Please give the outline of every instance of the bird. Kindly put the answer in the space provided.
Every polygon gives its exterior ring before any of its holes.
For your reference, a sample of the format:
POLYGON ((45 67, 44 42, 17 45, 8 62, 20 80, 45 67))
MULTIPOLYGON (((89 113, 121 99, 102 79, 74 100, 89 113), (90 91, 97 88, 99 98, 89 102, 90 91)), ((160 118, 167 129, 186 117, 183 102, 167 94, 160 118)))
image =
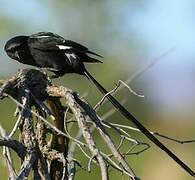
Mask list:
POLYGON ((34 66, 40 68, 45 68, 54 73, 53 78, 60 77, 68 73, 74 73, 78 74, 83 75, 92 81, 99 90, 113 105, 124 117, 132 122, 142 133, 176 162, 188 173, 193 176, 195 176, 195 172, 189 167, 170 150, 161 142, 133 115, 112 96, 91 74, 85 67, 85 63, 103 63, 96 58, 102 58, 102 56, 96 53, 91 51, 86 47, 78 43, 71 40, 66 40, 61 36, 51 32, 39 32, 28 36, 24 35, 17 36, 10 39, 6 42, 4 49, 7 54, 10 58, 15 60, 21 63, 34 66))

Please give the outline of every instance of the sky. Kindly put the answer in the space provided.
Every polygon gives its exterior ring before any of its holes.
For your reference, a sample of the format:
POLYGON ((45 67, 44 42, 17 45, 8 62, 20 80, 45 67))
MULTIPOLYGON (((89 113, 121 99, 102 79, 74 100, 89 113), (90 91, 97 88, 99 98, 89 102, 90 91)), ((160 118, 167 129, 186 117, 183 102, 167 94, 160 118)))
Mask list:
POLYGON ((195 80, 194 74, 195 68, 195 23, 194 19, 195 15, 194 10, 194 1, 190 0, 171 0, 173 1, 165 0, 155 0, 142 12, 138 11, 135 17, 134 23, 130 22, 130 26, 136 30, 140 36, 144 37, 150 48, 148 50, 151 57, 155 55, 161 54, 165 52, 171 48, 174 48, 174 51, 170 53, 167 57, 163 59, 152 68, 152 72, 149 79, 151 85, 154 81, 152 95, 155 100, 159 102, 158 105, 163 107, 167 111, 171 111, 174 109, 178 111, 183 113, 183 109, 186 109, 186 114, 193 111, 195 99, 194 100, 195 80), (154 91, 154 85, 156 92, 154 91))

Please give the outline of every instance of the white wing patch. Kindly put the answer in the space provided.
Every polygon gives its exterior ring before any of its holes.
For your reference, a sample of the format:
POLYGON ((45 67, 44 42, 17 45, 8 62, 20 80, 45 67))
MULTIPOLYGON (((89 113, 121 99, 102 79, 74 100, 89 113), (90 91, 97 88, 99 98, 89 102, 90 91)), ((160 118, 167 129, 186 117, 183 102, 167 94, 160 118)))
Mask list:
POLYGON ((20 61, 20 57, 18 51, 15 51, 15 55, 20 61))
POLYGON ((48 38, 52 36, 44 35, 38 35, 40 36, 36 36, 36 38, 48 38))
POLYGON ((62 45, 56 45, 59 49, 64 50, 71 49, 73 47, 62 45))
POLYGON ((77 58, 75 54, 71 53, 72 54, 68 53, 65 53, 65 54, 67 57, 71 65, 72 63, 71 58, 77 59, 75 58, 77 58))
MULTIPOLYGON (((66 56, 70 64, 72 64, 72 60, 77 58, 77 56, 73 53, 72 53, 68 52, 70 53, 65 53, 66 56)), ((55 45, 61 50, 68 50, 73 48, 71 46, 59 45, 55 45)))

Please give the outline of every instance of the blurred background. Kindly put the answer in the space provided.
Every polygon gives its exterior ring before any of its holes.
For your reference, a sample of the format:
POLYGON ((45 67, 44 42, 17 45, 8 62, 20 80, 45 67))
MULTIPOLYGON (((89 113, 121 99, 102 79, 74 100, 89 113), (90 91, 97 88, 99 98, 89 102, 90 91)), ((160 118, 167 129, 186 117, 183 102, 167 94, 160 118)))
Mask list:
MULTIPOLYGON (((41 31, 52 31, 64 37, 78 42, 89 47, 89 49, 98 53, 104 56, 103 64, 91 65, 86 65, 90 72, 108 89, 113 88, 116 82, 120 79, 124 81, 158 57, 169 51, 167 55, 159 58, 157 62, 140 76, 132 81, 130 85, 137 93, 146 95, 143 99, 133 95, 124 89, 117 96, 121 101, 125 97, 127 101, 126 105, 131 112, 150 129, 181 140, 195 139, 195 113, 194 109, 195 103, 195 97, 194 93, 195 87, 195 2, 192 0, 163 0, 125 0, 121 1, 113 0, 85 0, 79 1, 68 0, 64 1, 60 0, 56 1, 49 0, 45 1, 33 0, 14 0, 10 1, 4 0, 0 0, 0 78, 4 79, 12 76, 21 68, 29 66, 22 66, 16 62, 8 58, 3 50, 5 42, 10 38, 17 35, 29 35, 41 31)), ((152 146, 149 150, 137 156, 128 157, 128 161, 135 171, 138 176, 145 180, 171 180, 175 179, 180 180, 191 180, 192 178, 187 174, 161 151, 149 142, 152 146)), ((60 79, 54 81, 57 84, 62 84, 77 91, 81 94, 88 92, 87 100, 93 105, 102 97, 90 82, 83 77, 69 74, 60 79)), ((191 144, 181 145, 176 143, 161 139, 169 147, 183 160, 195 170, 195 160, 193 156, 195 145, 191 144)), ((0 121, 4 128, 9 131, 15 122, 13 115, 15 104, 7 100, 0 101, 0 121)), ((0 174, 7 180, 7 170, 0 153, 0 174)), ((118 113, 108 118, 108 121, 127 123, 118 113)), ((98 168, 93 168, 90 177, 96 179, 100 179, 98 168)), ((87 172, 79 171, 76 179, 85 179, 89 177, 87 172)), ((138 133, 130 132, 134 138, 148 142, 147 139, 138 133)), ((122 175, 111 170, 111 179, 121 179, 122 175)), ((100 114, 103 114, 108 108, 107 106, 101 110, 100 114)))

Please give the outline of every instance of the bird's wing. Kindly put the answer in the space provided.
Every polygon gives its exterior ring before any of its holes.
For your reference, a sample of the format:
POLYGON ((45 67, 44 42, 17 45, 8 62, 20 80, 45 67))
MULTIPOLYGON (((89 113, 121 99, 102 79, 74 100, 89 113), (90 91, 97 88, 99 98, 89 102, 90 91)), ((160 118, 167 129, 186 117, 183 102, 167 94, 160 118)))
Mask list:
POLYGON ((61 44, 58 45, 59 48, 65 50, 73 50, 77 52, 86 53, 92 54, 99 57, 103 57, 102 56, 98 54, 88 50, 88 48, 80 44, 70 40, 65 40, 65 42, 61 44))
POLYGON ((72 58, 79 58, 84 62, 102 62, 98 60, 87 56, 87 54, 92 54, 96 56, 103 57, 101 56, 88 50, 88 48, 80 44, 70 40, 66 40, 62 37, 56 34, 49 32, 40 32, 29 36, 28 42, 28 46, 29 44, 30 48, 37 49, 41 51, 47 51, 45 52, 54 51, 59 51, 64 52, 64 54, 70 63, 72 60, 72 58))
POLYGON ((29 48, 37 49, 43 51, 58 51, 60 50, 58 46, 56 45, 61 44, 63 44, 65 41, 66 40, 62 37, 56 34, 49 32, 41 32, 34 34, 30 36, 29 35, 28 44, 31 47, 29 48))
POLYGON ((76 52, 93 54, 93 55, 101 57, 103 56, 97 54, 93 52, 88 50, 88 48, 80 44, 70 40, 66 40, 62 37, 56 34, 49 32, 40 32, 30 36, 28 41, 31 47, 35 49, 38 49, 44 51, 63 51, 67 53, 72 53, 76 52))

